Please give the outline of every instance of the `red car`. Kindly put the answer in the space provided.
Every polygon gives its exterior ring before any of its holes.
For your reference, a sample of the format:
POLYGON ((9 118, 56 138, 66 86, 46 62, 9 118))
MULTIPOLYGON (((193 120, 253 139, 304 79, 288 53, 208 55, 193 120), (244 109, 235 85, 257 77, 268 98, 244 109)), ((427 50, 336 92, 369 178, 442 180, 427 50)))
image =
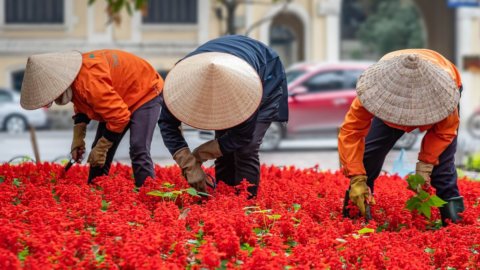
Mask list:
MULTIPOLYGON (((277 149, 283 139, 312 138, 335 138, 347 112, 356 95, 356 83, 358 78, 371 63, 367 62, 341 62, 337 63, 302 63, 294 65, 286 71, 289 94, 289 121, 286 126, 276 122, 272 123, 263 140, 260 150, 269 151, 277 149)), ((395 148, 410 149, 417 140, 417 132, 412 132, 404 135, 397 143, 395 148)), ((213 138, 213 133, 208 131, 200 131, 200 138, 209 139, 213 138)))
MULTIPOLYGON (((368 66, 372 64, 367 62, 341 62, 337 63, 306 63, 296 64, 287 70, 287 76, 289 95, 289 122, 285 127, 279 123, 272 123, 264 138, 262 145, 262 150, 272 150, 277 149, 282 139, 289 138, 329 138, 337 136, 338 129, 342 123, 350 105, 356 96, 356 83, 358 78, 368 66)), ((409 149, 414 145, 417 139, 417 133, 407 133, 396 143, 396 148, 402 148, 409 149)))

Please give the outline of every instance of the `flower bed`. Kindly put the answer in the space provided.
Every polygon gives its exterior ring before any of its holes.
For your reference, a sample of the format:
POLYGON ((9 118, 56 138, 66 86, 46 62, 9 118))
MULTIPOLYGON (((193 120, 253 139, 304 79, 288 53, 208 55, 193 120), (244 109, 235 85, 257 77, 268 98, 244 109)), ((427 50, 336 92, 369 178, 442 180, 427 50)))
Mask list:
MULTIPOLYGON (((431 269, 477 269, 480 264, 480 183, 460 179, 459 184, 466 208, 463 223, 436 230, 427 229, 430 225, 424 218, 405 209, 405 203, 412 194, 405 181, 395 176, 380 176, 376 186, 376 205, 372 207, 373 222, 365 224, 360 220, 349 220, 341 217, 343 198, 349 181, 338 173, 318 172, 314 169, 300 170, 293 168, 262 167, 262 181, 258 199, 247 200, 245 194, 235 195, 235 190, 221 183, 209 198, 197 197, 180 177, 179 167, 156 167, 157 181, 148 180, 145 187, 134 191, 131 167, 120 165, 113 166, 109 177, 98 178, 95 185, 86 185, 88 170, 86 166, 75 166, 63 177, 59 177, 62 167, 54 164, 33 165, 28 163, 16 166, 0 165, 0 269, 62 269, 66 268, 141 269, 224 269, 228 268, 255 269, 431 269), (158 196, 147 195, 151 191, 158 196)), ((432 212, 432 219, 438 219, 440 213, 436 210, 432 212)))

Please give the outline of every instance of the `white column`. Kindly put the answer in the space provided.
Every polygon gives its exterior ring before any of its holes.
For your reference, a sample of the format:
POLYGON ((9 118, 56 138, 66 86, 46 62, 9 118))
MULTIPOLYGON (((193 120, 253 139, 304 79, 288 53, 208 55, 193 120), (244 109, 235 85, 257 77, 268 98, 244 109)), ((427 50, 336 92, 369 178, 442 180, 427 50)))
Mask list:
MULTIPOLYGON (((96 32, 95 29, 96 18, 95 17, 95 9, 98 4, 103 2, 99 2, 92 5, 88 6, 87 11, 87 39, 89 43, 111 43, 113 40, 113 35, 112 26, 111 24, 107 26, 104 32, 96 32)), ((103 22, 101 23, 107 23, 105 22, 107 21, 103 22)))
POLYGON ((324 0, 317 3, 317 14, 320 16, 325 16, 326 38, 325 42, 326 44, 326 60, 331 61, 338 61, 340 58, 340 21, 341 7, 342 1, 338 0, 324 0))
MULTIPOLYGON (((474 24, 476 19, 480 19, 480 8, 465 7, 463 8, 457 8, 456 15, 457 20, 456 25, 457 29, 456 30, 457 35, 456 38, 456 49, 457 47, 456 60, 457 66, 461 73, 464 90, 460 103, 461 105, 462 124, 464 124, 467 119, 476 107, 480 105, 480 96, 475 88, 478 87, 473 85, 474 77, 480 76, 479 74, 470 72, 466 70, 463 70, 463 57, 468 55, 479 54, 472 45, 472 38, 479 38, 477 37, 472 37, 472 24, 474 24)), ((480 33, 474 33, 479 35, 480 33)))
POLYGON ((210 24, 209 24, 211 13, 211 7, 210 0, 198 0, 198 11, 197 15, 198 21, 198 44, 202 44, 209 40, 209 32, 210 24))

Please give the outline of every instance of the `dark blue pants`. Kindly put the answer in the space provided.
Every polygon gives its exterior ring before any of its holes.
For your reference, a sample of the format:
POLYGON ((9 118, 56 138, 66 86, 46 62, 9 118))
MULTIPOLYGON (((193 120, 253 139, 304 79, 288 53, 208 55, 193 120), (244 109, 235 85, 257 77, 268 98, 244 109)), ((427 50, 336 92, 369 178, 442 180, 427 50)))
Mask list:
MULTIPOLYGON (((227 185, 234 186, 239 185, 243 179, 246 179, 249 183, 255 185, 249 187, 248 190, 252 197, 257 195, 260 178, 260 168, 259 151, 263 138, 271 123, 257 122, 255 128, 251 142, 247 145, 234 152, 223 155, 215 160, 215 175, 217 180, 225 182, 227 185)), ((217 138, 229 131, 227 130, 220 131, 215 131, 215 137, 217 138)))
MULTIPOLYGON (((375 117, 372 122, 372 125, 366 138, 364 158, 363 161, 366 171, 368 177, 367 184, 373 192, 374 188, 374 182, 381 172, 386 156, 393 147, 396 142, 405 132, 401 130, 390 127, 381 120, 375 117)), ((457 184, 457 176, 454 157, 457 145, 457 136, 439 157, 439 164, 433 168, 431 179, 431 184, 436 190, 439 197, 445 200, 453 197, 460 196, 457 184)))
MULTIPOLYGON (((154 178, 154 168, 150 153, 150 149, 155 127, 159 118, 162 99, 162 96, 158 96, 142 105, 142 106, 132 113, 130 121, 123 133, 113 144, 107 153, 106 161, 104 167, 90 167, 88 182, 91 183, 96 176, 108 175, 115 153, 123 137, 128 130, 130 130, 130 149, 129 153, 131 159, 133 172, 135 180, 135 184, 138 188, 143 185, 146 178, 150 177, 154 178)), ((92 147, 93 148, 106 130, 106 122, 101 122, 98 126, 96 135, 92 147)))

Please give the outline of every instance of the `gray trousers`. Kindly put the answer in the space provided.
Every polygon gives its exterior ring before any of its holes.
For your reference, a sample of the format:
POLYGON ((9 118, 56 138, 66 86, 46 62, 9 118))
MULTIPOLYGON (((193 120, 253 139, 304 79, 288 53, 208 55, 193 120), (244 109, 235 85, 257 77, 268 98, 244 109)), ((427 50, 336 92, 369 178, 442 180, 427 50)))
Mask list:
MULTIPOLYGON (((226 154, 215 160, 215 176, 218 181, 224 181, 227 185, 234 186, 240 184, 243 179, 246 179, 249 183, 255 185, 248 188, 248 192, 253 196, 257 195, 258 188, 260 177, 260 170, 259 149, 265 134, 271 123, 257 123, 254 132, 251 142, 247 145, 231 153, 226 154)), ((215 138, 220 137, 229 130, 215 131, 215 138)))
MULTIPOLYGON (((150 152, 153 135, 160 113, 162 97, 158 96, 143 105, 134 112, 132 113, 130 121, 127 127, 118 139, 114 141, 112 146, 108 151, 105 164, 103 167, 90 167, 88 182, 91 183, 96 176, 108 175, 115 153, 123 137, 128 130, 130 130, 130 149, 129 153, 131 159, 133 172, 135 180, 135 184, 138 188, 143 185, 146 178, 155 176, 153 162, 151 158, 150 152)), ((106 122, 101 122, 98 126, 96 135, 92 147, 93 148, 101 137, 106 129, 106 122)))

